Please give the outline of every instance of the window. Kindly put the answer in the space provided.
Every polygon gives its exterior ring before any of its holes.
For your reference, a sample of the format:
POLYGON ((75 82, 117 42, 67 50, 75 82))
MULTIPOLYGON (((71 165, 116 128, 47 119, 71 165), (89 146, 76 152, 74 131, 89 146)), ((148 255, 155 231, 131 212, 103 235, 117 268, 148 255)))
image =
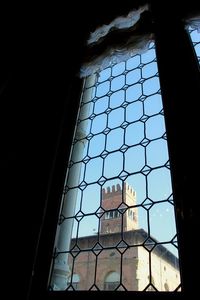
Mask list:
POLYGON ((106 212, 105 215, 105 219, 119 218, 120 216, 120 215, 119 211, 109 211, 111 212, 106 212))
POLYGON ((155 282, 155 290, 164 291, 163 269, 158 266, 167 262, 171 266, 165 275, 171 283, 170 290, 175 292, 181 285, 178 258, 178 248, 170 167, 163 105, 158 72, 154 39, 150 38, 136 53, 137 46, 129 49, 130 57, 116 63, 116 58, 111 57, 108 65, 86 77, 82 94, 80 108, 63 195, 63 202, 58 225, 50 288, 54 290, 71 290, 71 286, 66 283, 75 271, 81 274, 85 281, 80 283, 80 290, 93 290, 112 289, 117 285, 113 280, 103 283, 103 277, 108 271, 109 266, 114 258, 109 256, 111 249, 115 251, 115 265, 120 276, 116 282, 119 286, 119 290, 136 291, 149 291, 149 282, 142 277, 144 272, 150 276, 159 277, 155 282), (136 272, 138 277, 138 281, 132 282, 130 278, 136 278, 136 272), (135 256, 140 263, 136 265, 135 256), (162 226, 165 221, 165 230, 162 226), (138 218, 133 218, 134 213, 138 218))
MULTIPOLYGON (((79 112, 70 160, 63 192, 63 197, 51 268, 50 280, 44 279, 45 292, 47 280, 51 295, 64 295, 58 291, 69 292, 74 273, 80 274, 80 278, 86 278, 84 283, 81 279, 77 286, 80 291, 101 291, 109 288, 131 292, 137 296, 137 291, 144 294, 148 291, 161 292, 181 291, 181 293, 173 293, 174 297, 185 292, 190 295, 198 285, 193 273, 194 260, 198 254, 196 248, 190 249, 196 237, 194 224, 189 219, 195 207, 193 193, 197 192, 191 167, 196 163, 196 149, 187 130, 192 128, 196 119, 194 108, 188 105, 188 99, 195 99, 199 91, 197 77, 194 68, 193 60, 185 59, 188 53, 187 42, 179 17, 174 13, 169 28, 165 29, 167 19, 155 12, 155 6, 151 6, 157 19, 154 25, 156 29, 146 52, 139 51, 124 59, 107 65, 101 70, 87 76, 84 81, 79 112), (115 281, 105 279, 110 272, 115 272, 120 275, 114 288, 115 281), (135 280, 129 283, 128 268, 136 272, 131 277, 135 280), (86 276, 86 268, 82 268, 81 261, 86 263, 90 276, 86 276), (179 250, 183 264, 179 272, 179 250), (182 160, 180 153, 191 158, 182 160), (178 223, 179 231, 175 228, 178 223), (57 269, 60 274, 56 277, 57 269), (115 268, 111 267, 115 261, 115 268), (161 227, 163 232, 158 232, 161 227)), ((48 276, 50 260, 45 265, 48 276)))

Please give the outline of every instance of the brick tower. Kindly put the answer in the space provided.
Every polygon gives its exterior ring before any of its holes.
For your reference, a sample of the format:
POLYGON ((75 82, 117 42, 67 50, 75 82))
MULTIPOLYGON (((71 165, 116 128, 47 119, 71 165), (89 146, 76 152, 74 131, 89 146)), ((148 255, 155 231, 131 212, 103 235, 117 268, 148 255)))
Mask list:
POLYGON ((102 198, 102 208, 106 211, 103 216, 101 220, 101 231, 100 229, 101 234, 106 234, 110 233, 123 232, 138 229, 138 211, 137 207, 133 207, 136 205, 136 192, 126 183, 124 183, 123 188, 119 184, 111 186, 113 188, 107 187, 107 189, 103 189, 102 198))

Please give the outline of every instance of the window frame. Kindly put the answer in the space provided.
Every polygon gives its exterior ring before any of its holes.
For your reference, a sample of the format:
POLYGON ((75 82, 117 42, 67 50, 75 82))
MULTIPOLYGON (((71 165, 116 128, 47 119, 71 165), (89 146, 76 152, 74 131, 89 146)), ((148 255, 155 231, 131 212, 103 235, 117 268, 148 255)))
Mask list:
MULTIPOLYGON (((121 297, 122 293, 129 297, 133 296, 146 299, 148 297, 166 299, 173 297, 177 299, 182 299, 198 291, 198 280, 193 271, 193 264, 197 251, 193 247, 195 235, 195 229, 197 225, 197 214, 195 214, 197 207, 194 196, 198 194, 198 187, 193 178, 195 158, 198 153, 194 145, 192 145, 192 138, 187 134, 188 142, 191 146, 185 144, 184 139, 184 133, 189 131, 186 122, 183 121, 186 116, 191 123, 189 128, 197 128, 198 110, 194 111, 187 105, 189 96, 194 100, 200 93, 199 69, 191 41, 188 34, 185 29, 181 14, 179 15, 174 7, 157 3, 151 1, 151 7, 154 20, 155 40, 158 67, 162 92, 163 104, 165 112, 166 126, 169 148, 173 186, 175 197, 178 238, 180 253, 180 263, 182 278, 183 292, 179 293, 157 292, 113 292, 115 297, 121 297), (186 154, 190 156, 190 162, 183 162, 183 158, 186 154), (166 29, 166 23, 170 13, 170 23, 166 29), (183 61, 183 57, 190 57, 183 61), (189 203, 187 197, 191 197, 189 203), (166 59, 167 55, 171 60, 166 59), (183 86, 186 87, 183 91, 183 86)), ((28 299, 35 299, 38 297, 44 297, 44 299, 61 299, 67 296, 71 297, 94 296, 94 292, 84 291, 61 292, 47 291, 47 286, 55 236, 56 232, 56 227, 66 169, 66 159, 69 158, 71 144, 73 137, 73 129, 75 125, 82 87, 82 81, 74 75, 70 97, 74 99, 74 104, 70 106, 70 114, 72 115, 70 129, 66 128, 67 120, 63 121, 58 147, 49 187, 49 191, 47 196, 48 200, 45 210, 45 215, 39 238, 38 246, 35 261, 33 267, 34 273, 31 279, 28 299), (68 136, 68 142, 66 146, 66 136, 68 136), (55 198, 60 200, 55 203, 55 198)))

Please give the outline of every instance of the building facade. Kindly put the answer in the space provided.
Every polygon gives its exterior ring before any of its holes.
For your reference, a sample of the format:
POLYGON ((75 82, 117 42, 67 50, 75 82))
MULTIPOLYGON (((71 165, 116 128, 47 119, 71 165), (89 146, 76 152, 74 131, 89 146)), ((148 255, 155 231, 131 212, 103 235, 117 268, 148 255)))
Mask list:
POLYGON ((86 236, 71 240, 71 249, 68 262, 71 270, 68 289, 83 290, 117 290, 140 291, 146 290, 171 291, 177 290, 180 283, 180 278, 178 258, 162 245, 158 243, 143 229, 139 228, 138 217, 138 212, 136 200, 136 193, 132 187, 125 183, 123 189, 119 184, 103 190, 102 197, 102 214, 100 220, 100 228, 99 233, 91 236, 86 236))

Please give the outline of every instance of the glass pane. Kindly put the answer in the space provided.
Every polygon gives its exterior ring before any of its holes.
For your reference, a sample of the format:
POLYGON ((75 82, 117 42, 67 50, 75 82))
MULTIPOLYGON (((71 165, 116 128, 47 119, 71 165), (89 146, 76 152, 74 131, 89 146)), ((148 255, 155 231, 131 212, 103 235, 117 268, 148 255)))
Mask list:
POLYGON ((163 291, 181 290, 178 257, 178 247, 170 167, 164 115, 155 52, 155 45, 151 43, 147 52, 132 57, 125 62, 113 65, 97 74, 88 77, 81 101, 79 116, 63 193, 63 197, 56 238, 51 272, 50 289, 57 290, 70 290, 163 291))
POLYGON ((152 63, 147 64, 143 67, 142 72, 142 77, 144 78, 148 78, 153 76, 157 74, 158 71, 156 62, 152 62, 152 63))
POLYGON ((125 76, 123 75, 121 76, 119 76, 113 79, 111 83, 111 90, 114 91, 119 90, 124 86, 125 82, 125 76))
POLYGON ((144 124, 141 122, 138 122, 131 124, 126 128, 125 143, 130 146, 133 145, 140 143, 144 138, 144 124))
POLYGON ((169 158, 168 152, 167 141, 164 139, 158 139, 151 142, 150 142, 146 148, 147 154, 147 164, 151 167, 161 166, 166 164, 169 158), (157 149, 160 149, 160 151, 157 151, 157 149))
POLYGON ((124 92, 125 91, 122 90, 118 91, 114 93, 110 96, 110 108, 115 108, 120 106, 124 101, 125 95, 124 97, 124 92))
POLYGON ((125 70, 125 62, 120 62, 122 63, 115 64, 112 68, 112 76, 116 76, 122 74, 125 70))
POLYGON ((99 114, 105 111, 108 107, 108 103, 109 97, 106 96, 106 97, 99 98, 95 103, 94 112, 94 114, 99 114))
POLYGON ((136 84, 130 87, 126 90, 126 101, 131 102, 138 100, 140 97, 141 95, 142 97, 142 91, 141 84, 136 84))
POLYGON ((86 184, 87 183, 96 182, 101 177, 102 173, 103 159, 100 157, 97 158, 89 160, 86 166, 85 177, 86 184), (95 169, 95 173, 94 171, 95 169))
POLYGON ((101 197, 101 189, 100 185, 96 184, 90 184, 92 185, 88 185, 84 190, 84 191, 81 204, 81 210, 84 214, 95 213, 99 207, 101 202, 100 203, 101 197))
POLYGON ((117 177, 120 173, 122 169, 123 165, 123 154, 120 152, 115 152, 113 153, 108 155, 105 159, 104 172, 104 176, 107 178, 117 177), (110 167, 113 166, 113 168, 110 167), (117 165, 116 163, 117 161, 117 165))
POLYGON ((127 70, 132 70, 136 68, 140 65, 141 56, 140 55, 136 55, 134 56, 128 60, 127 61, 126 66, 127 70))
POLYGON ((127 106, 126 111, 126 120, 129 122, 131 122, 139 120, 143 115, 143 107, 142 102, 137 101, 127 106))
POLYGON ((100 133, 104 130, 106 126, 107 118, 106 114, 101 114, 97 116, 93 119, 92 124, 91 133, 95 134, 100 133))
POLYGON ((111 68, 106 68, 108 69, 103 70, 99 73, 99 77, 98 81, 101 82, 107 80, 111 75, 111 68))
POLYGON ((101 154, 104 150, 105 146, 105 135, 103 134, 98 134, 94 136, 93 136, 90 141, 89 144, 90 142, 88 149, 88 156, 91 157, 97 156, 101 154), (98 145, 98 147, 95 146, 98 145))
POLYGON ((126 84, 130 85, 138 82, 141 78, 141 71, 139 68, 134 70, 129 72, 126 76, 126 84))
POLYGON ((136 146, 129 148, 125 153, 125 170, 129 173, 135 173, 140 171, 145 165, 145 152, 144 147, 140 146, 136 146))
POLYGON ((110 131, 107 136, 107 141, 106 150, 110 152, 112 151, 117 150, 122 147, 123 143, 124 130, 120 128, 118 128, 110 131))
POLYGON ((108 127, 112 129, 113 128, 115 128, 119 126, 123 123, 124 119, 124 109, 122 108, 117 108, 119 109, 115 109, 110 112, 108 118, 108 127))
POLYGON ((107 82, 104 82, 98 85, 96 92, 96 96, 99 97, 101 97, 107 94, 109 90, 110 86, 110 82, 109 81, 105 81, 107 82))
POLYGON ((160 94, 155 94, 155 95, 147 97, 144 104, 144 110, 146 115, 150 116, 156 114, 158 114, 162 109, 162 99, 160 94))

